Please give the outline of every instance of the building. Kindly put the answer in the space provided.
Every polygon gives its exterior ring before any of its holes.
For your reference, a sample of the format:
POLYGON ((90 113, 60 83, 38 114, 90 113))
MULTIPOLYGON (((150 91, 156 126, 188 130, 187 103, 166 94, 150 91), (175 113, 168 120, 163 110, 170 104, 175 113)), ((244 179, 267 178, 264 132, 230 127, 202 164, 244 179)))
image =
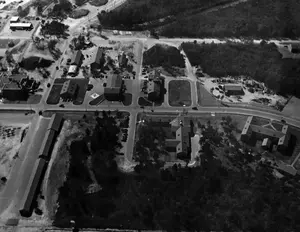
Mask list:
POLYGON ((80 66, 83 58, 83 55, 81 51, 79 49, 77 52, 76 50, 71 59, 70 65, 73 65, 80 66))
POLYGON ((20 20, 21 19, 17 16, 12 16, 10 20, 10 23, 18 23, 20 20))
POLYGON ((227 96, 236 95, 236 96, 239 95, 244 95, 244 92, 242 86, 238 85, 224 85, 224 89, 226 97, 227 96))
POLYGON ((10 23, 10 29, 14 31, 15 30, 32 30, 33 28, 33 27, 32 23, 10 23))
POLYGON ((73 76, 73 77, 77 75, 78 70, 78 66, 76 65, 71 65, 69 66, 68 75, 73 76))
POLYGON ((52 130, 56 132, 60 132, 59 131, 61 127, 61 125, 63 121, 64 120, 62 115, 58 113, 56 113, 52 115, 47 130, 52 130))
POLYGON ((147 83, 147 87, 148 99, 149 101, 153 101, 154 102, 160 100, 161 96, 161 83, 158 81, 150 81, 147 83))
MULTIPOLYGON (((280 129, 276 129, 270 122, 269 124, 260 126, 255 124, 255 121, 253 116, 249 116, 245 124, 241 134, 241 141, 246 142, 248 142, 251 138, 254 133, 255 136, 255 140, 260 139, 264 140, 262 146, 266 148, 272 144, 272 143, 277 145, 277 150, 281 152, 285 152, 288 148, 290 144, 290 140, 291 136, 288 125, 281 125, 282 126, 280 129)), ((280 126, 280 125, 277 125, 277 128, 280 126)))
POLYGON ((93 70, 94 70, 102 68, 102 65, 103 67, 105 61, 104 57, 104 53, 102 48, 98 47, 97 51, 94 54, 91 60, 92 61, 90 66, 92 71, 93 70))
POLYGON ((128 61, 128 59, 125 53, 123 52, 122 54, 118 56, 119 66, 120 67, 125 68, 123 67, 127 67, 128 61))
POLYGON ((22 217, 29 217, 31 216, 35 201, 38 194, 45 170, 47 165, 45 160, 41 159, 38 159, 35 163, 30 177, 29 182, 26 188, 25 193, 22 197, 23 197, 20 205, 20 209, 19 211, 22 217))
POLYGON ((262 148, 266 150, 269 150, 271 147, 271 139, 267 138, 264 138, 262 144, 262 148))
POLYGON ((175 152, 176 154, 180 153, 184 153, 188 155, 191 153, 191 145, 192 129, 194 129, 190 127, 190 124, 185 124, 184 121, 184 117, 181 116, 176 118, 172 121, 168 123, 171 128, 170 127, 172 135, 176 138, 168 138, 165 140, 166 146, 167 151, 171 152, 175 152))
POLYGON ((156 70, 151 71, 148 78, 150 82, 150 80, 155 80, 160 79, 161 75, 161 72, 160 71, 155 69, 156 70))
POLYGON ((294 43, 287 45, 287 47, 289 51, 289 52, 293 53, 298 54, 300 53, 300 44, 298 43, 294 43))
POLYGON ((63 82, 63 86, 60 93, 61 98, 65 101, 75 100, 76 97, 78 92, 78 85, 74 82, 70 80, 63 82))
POLYGON ((11 81, 11 82, 4 84, 3 88, 2 89, 2 94, 3 98, 4 98, 11 101, 25 101, 27 100, 29 95, 27 90, 22 87, 18 82, 11 81))
POLYGON ((113 75, 112 77, 108 79, 107 85, 108 86, 104 88, 104 95, 106 100, 113 101, 120 101, 122 95, 122 91, 123 81, 121 77, 122 76, 117 75, 113 75))

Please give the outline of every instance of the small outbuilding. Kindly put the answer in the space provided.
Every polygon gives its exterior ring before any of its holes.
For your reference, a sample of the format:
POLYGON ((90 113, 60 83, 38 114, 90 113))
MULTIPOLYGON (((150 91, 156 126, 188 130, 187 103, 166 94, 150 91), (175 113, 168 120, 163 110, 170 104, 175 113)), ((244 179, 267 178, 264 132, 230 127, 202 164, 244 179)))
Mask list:
POLYGON ((224 85, 224 89, 225 93, 227 96, 236 95, 236 96, 240 95, 244 95, 244 93, 243 89, 241 85, 224 85))
POLYGON ((70 65, 73 65, 80 66, 83 58, 83 55, 81 51, 79 49, 77 52, 76 50, 71 59, 71 61, 70 65))

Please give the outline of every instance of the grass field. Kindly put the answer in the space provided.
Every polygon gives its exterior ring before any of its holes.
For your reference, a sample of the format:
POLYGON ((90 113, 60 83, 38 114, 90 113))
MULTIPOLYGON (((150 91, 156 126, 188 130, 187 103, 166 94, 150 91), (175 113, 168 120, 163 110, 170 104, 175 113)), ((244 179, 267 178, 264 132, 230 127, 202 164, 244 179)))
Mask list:
POLYGON ((170 106, 190 106, 192 102, 191 99, 191 86, 189 81, 183 80, 173 80, 169 82, 169 102, 170 106))
POLYGON ((59 103, 60 97, 60 93, 63 85, 61 84, 56 84, 54 83, 51 89, 48 97, 46 103, 48 104, 55 105, 59 103))
POLYGON ((87 9, 77 9, 73 11, 70 17, 76 19, 83 17, 89 14, 90 11, 87 9))
POLYGON ((132 94, 130 93, 125 93, 124 96, 124 98, 122 102, 124 106, 128 106, 131 105, 132 101, 132 94))
POLYGON ((200 106, 219 106, 220 104, 215 98, 215 97, 210 94, 199 81, 195 84, 197 85, 197 89, 198 103, 200 106))

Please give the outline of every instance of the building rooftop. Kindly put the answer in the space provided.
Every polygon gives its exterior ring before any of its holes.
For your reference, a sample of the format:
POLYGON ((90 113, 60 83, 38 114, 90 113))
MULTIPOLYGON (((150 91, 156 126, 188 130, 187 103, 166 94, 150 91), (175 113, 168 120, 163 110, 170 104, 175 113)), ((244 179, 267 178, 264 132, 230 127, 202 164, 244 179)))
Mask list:
POLYGON ((20 85, 18 83, 14 82, 10 82, 5 84, 4 83, 3 89, 21 89, 20 85))
POLYGON ((149 81, 147 85, 148 85, 147 88, 148 93, 155 92, 160 92, 160 87, 159 83, 158 83, 154 81, 149 81))
POLYGON ((71 62, 71 64, 74 64, 79 65, 82 57, 82 53, 79 49, 78 51, 74 51, 76 52, 72 55, 71 62))
POLYGON ((91 59, 91 63, 95 63, 99 64, 101 63, 101 59, 103 56, 104 55, 103 50, 102 48, 98 47, 95 53, 94 53, 92 58, 91 59))
POLYGON ((121 88, 122 86, 122 80, 121 76, 117 75, 113 75, 110 79, 109 77, 107 83, 107 88, 121 88))
POLYGON ((11 17, 10 21, 12 22, 16 22, 20 19, 19 18, 18 16, 15 16, 11 17))
POLYGON ((239 91, 243 89, 241 85, 224 85, 224 90, 227 91, 239 91))
POLYGON ((31 27, 32 25, 32 23, 10 23, 10 27, 31 27))

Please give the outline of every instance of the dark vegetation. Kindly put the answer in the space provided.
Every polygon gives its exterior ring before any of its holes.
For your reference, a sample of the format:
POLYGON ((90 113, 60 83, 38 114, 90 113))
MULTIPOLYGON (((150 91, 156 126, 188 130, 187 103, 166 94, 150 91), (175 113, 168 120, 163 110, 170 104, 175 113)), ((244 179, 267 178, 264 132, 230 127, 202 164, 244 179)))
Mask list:
POLYGON ((68 15, 72 13, 73 7, 71 3, 67 0, 59 0, 57 4, 56 3, 49 15, 51 17, 55 17, 63 19, 67 17, 68 15))
POLYGON ((72 10, 74 11, 70 14, 70 18, 71 16, 72 18, 77 19, 85 16, 89 14, 90 11, 87 9, 75 9, 77 10, 72 10))
POLYGON ((44 35, 50 35, 61 36, 65 36, 66 34, 66 32, 69 26, 66 25, 55 20, 54 20, 50 22, 46 22, 46 23, 42 25, 41 30, 41 34, 44 35))
POLYGON ((197 12, 222 3, 231 2, 230 0, 163 0, 146 0, 142 1, 138 0, 130 0, 117 10, 107 13, 102 13, 98 15, 100 22, 104 27, 126 29, 130 29, 143 30, 151 27, 160 25, 170 21, 173 21, 177 18, 185 17, 193 12, 197 12), (164 21, 160 21, 160 19, 165 19, 164 21))
POLYGON ((78 6, 82 6, 83 5, 87 2, 89 1, 87 0, 75 0, 75 4, 78 6))
POLYGON ((108 0, 89 0, 89 4, 90 4, 94 6, 99 6, 97 7, 107 4, 108 0))
POLYGON ((37 68, 46 68, 50 66, 53 62, 52 60, 48 60, 37 56, 30 56, 32 57, 25 58, 19 63, 20 67, 21 67, 27 70, 35 70, 37 68))
POLYGON ((203 72, 216 77, 224 77, 228 75, 234 76, 243 75, 251 77, 258 81, 264 82, 266 86, 277 93, 284 95, 293 95, 300 98, 300 79, 298 78, 300 74, 300 60, 294 59, 282 59, 275 44, 268 44, 263 42, 257 45, 252 43, 246 44, 226 43, 228 44, 204 44, 184 43, 181 45, 192 65, 201 65, 203 72))
MULTIPOLYGON (((215 156, 211 143, 220 143, 220 139, 215 139, 215 131, 210 126, 204 133, 200 167, 191 168, 174 165, 171 169, 162 170, 163 161, 158 159, 161 153, 158 147, 163 146, 164 142, 163 130, 155 130, 149 121, 138 129, 139 139, 136 145, 136 158, 140 163, 135 169, 134 175, 129 175, 119 172, 113 159, 115 155, 114 149, 118 144, 115 134, 120 131, 115 125, 115 120, 108 115, 104 114, 104 118, 97 117, 97 122, 93 131, 89 131, 83 139, 72 142, 69 149, 71 156, 70 167, 66 182, 60 190, 59 205, 54 224, 57 226, 68 227, 71 220, 75 220, 78 227, 116 228, 178 231, 182 230, 193 231, 271 231, 300 231, 300 225, 299 206, 298 201, 300 184, 292 177, 280 179, 275 179, 272 174, 272 170, 265 164, 259 163, 255 172, 249 165, 253 156, 240 154, 230 157, 238 170, 225 168, 215 156), (85 191, 91 181, 84 164, 89 156, 93 157, 93 170, 98 181, 103 189, 99 192, 88 195, 85 191), (92 155, 89 151, 88 145, 91 141, 92 155)), ((230 133, 230 126, 226 133, 230 133)), ((87 121, 84 117, 81 121, 87 121)))
POLYGON ((278 0, 255 0, 242 3, 232 7, 204 14, 196 14, 183 17, 178 17, 175 22, 163 28, 160 34, 169 37, 250 37, 257 37, 261 38, 280 37, 297 38, 300 34, 300 18, 299 14, 300 8, 300 2, 296 0, 288 0, 284 1, 278 0))
POLYGON ((18 16, 22 18, 27 16, 29 14, 30 8, 31 7, 27 7, 23 9, 20 5, 17 9, 18 15, 18 16))
POLYGON ((158 67, 162 66, 167 68, 175 66, 175 67, 184 68, 185 66, 185 62, 183 57, 179 50, 175 47, 170 46, 166 45, 157 44, 152 47, 143 53, 143 65, 149 65, 154 67, 158 67))

